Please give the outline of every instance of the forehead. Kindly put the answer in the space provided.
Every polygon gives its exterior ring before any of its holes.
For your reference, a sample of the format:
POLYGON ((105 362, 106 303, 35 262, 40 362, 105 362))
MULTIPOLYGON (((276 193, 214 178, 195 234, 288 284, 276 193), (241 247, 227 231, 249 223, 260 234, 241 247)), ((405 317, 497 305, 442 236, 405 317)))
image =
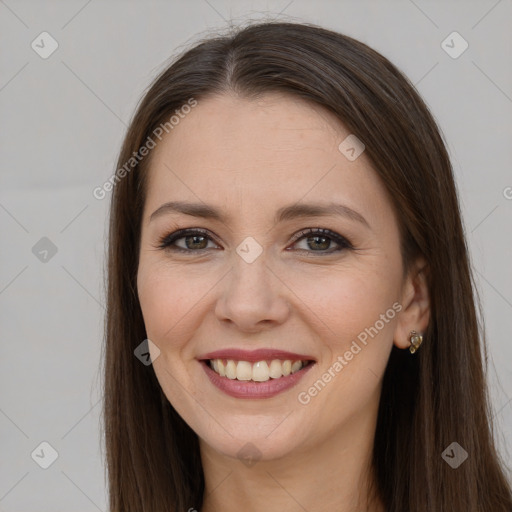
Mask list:
POLYGON ((175 159, 186 153, 187 160, 193 158, 198 160, 215 153, 217 162, 227 164, 242 166, 247 159, 245 155, 251 155, 252 159, 267 160, 270 152, 273 159, 279 158, 279 154, 292 151, 304 154, 316 151, 321 151, 334 144, 341 137, 348 135, 346 128, 329 112, 317 105, 291 96, 272 93, 256 99, 247 99, 229 94, 218 95, 201 100, 164 138, 154 151, 158 154, 172 149, 175 159))
POLYGON ((184 199, 217 204, 221 209, 230 205, 236 208, 278 208, 284 203, 297 202, 302 198, 351 203, 365 209, 370 217, 372 208, 386 207, 386 192, 364 153, 354 161, 349 161, 337 147, 351 133, 335 116, 318 105, 286 95, 272 94, 249 100, 226 94, 202 100, 159 142, 153 151, 147 193, 147 200, 153 207, 170 200, 184 199))

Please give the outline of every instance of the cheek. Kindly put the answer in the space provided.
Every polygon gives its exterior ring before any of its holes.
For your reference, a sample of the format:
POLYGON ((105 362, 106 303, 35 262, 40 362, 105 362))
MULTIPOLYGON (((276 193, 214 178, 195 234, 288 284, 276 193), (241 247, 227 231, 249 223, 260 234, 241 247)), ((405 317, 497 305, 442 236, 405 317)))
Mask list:
POLYGON ((202 287, 193 285, 191 279, 183 277, 183 272, 171 271, 158 264, 140 265, 137 281, 139 299, 148 338, 155 342, 161 349, 172 350, 179 347, 180 340, 186 339, 187 335, 191 330, 190 322, 193 318, 194 307, 197 307, 204 293, 202 287))
POLYGON ((329 271, 324 274, 318 272, 310 276, 303 274, 299 279, 295 278, 293 289, 298 298, 308 307, 310 317, 318 329, 319 339, 327 342, 334 354, 345 350, 347 345, 359 335, 376 324, 378 331, 386 332, 391 329, 396 312, 392 307, 398 296, 398 288, 394 279, 396 272, 390 268, 386 274, 366 266, 358 269, 343 269, 338 272, 329 271), (385 316, 383 321, 381 315, 385 316))
POLYGON ((391 349, 395 324, 400 306, 397 301, 396 284, 392 271, 385 277, 380 273, 367 268, 360 272, 344 272, 326 279, 306 280, 297 292, 311 309, 309 318, 313 319, 321 332, 318 339, 323 356, 317 371, 307 384, 296 390, 300 404, 306 404, 305 422, 323 424, 325 429, 337 429, 341 423, 377 400, 380 380, 385 370, 391 349), (338 409, 327 405, 335 403, 342 404, 338 409))
POLYGON ((191 348, 187 343, 197 329, 194 319, 194 311, 204 294, 200 286, 191 286, 191 279, 183 277, 184 273, 170 270, 167 265, 157 262, 144 262, 139 267, 137 282, 139 299, 148 338, 157 345, 160 350, 159 356, 153 361, 153 369, 163 391, 169 401, 182 417, 190 416, 190 397, 196 395, 193 384, 193 379, 185 362, 192 358, 191 348), (184 386, 189 392, 183 393, 184 386))

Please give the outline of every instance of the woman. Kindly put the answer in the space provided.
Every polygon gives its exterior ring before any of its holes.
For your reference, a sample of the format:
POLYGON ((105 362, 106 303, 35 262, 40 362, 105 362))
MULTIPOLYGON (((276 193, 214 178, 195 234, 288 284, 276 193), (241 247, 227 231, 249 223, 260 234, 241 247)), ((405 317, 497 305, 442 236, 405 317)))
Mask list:
POLYGON ((511 490, 493 440, 490 409, 480 349, 485 347, 473 299, 473 283, 449 157, 432 116, 407 79, 383 56, 354 39, 312 25, 276 22, 253 24, 232 35, 209 38, 184 53, 156 79, 141 102, 127 132, 114 177, 110 221, 104 411, 110 507, 113 511, 318 510, 389 512, 503 512, 512 510, 511 490))

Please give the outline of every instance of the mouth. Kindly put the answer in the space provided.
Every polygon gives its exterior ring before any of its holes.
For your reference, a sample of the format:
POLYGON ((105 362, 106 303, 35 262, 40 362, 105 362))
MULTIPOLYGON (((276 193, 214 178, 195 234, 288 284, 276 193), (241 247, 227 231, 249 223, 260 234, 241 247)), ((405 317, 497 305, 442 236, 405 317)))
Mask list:
POLYGON ((282 360, 278 359, 264 360, 254 362, 243 360, 227 359, 218 358, 214 359, 203 360, 217 375, 231 380, 261 382, 265 382, 271 379, 280 379, 296 373, 309 365, 315 364, 313 360, 296 360, 288 359, 282 360))
POLYGON ((201 356, 198 360, 211 383, 222 392, 235 398, 254 399, 270 398, 295 386, 317 362, 311 356, 282 351, 270 350, 263 349, 252 351, 233 349, 213 352, 201 356))

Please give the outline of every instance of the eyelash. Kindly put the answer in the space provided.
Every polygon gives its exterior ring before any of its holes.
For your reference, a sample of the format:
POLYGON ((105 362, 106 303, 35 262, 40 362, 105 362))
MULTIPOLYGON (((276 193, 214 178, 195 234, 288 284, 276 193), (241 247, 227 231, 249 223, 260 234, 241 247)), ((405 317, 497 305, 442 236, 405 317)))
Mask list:
MULTIPOLYGON (((345 249, 354 249, 350 241, 338 234, 327 229, 319 228, 307 228, 297 233, 293 238, 293 245, 305 237, 322 237, 330 239, 339 245, 339 248, 326 252, 318 251, 298 250, 310 253, 318 253, 321 255, 326 255, 341 251, 345 249)), ((179 230, 169 234, 165 235, 159 239, 157 247, 159 249, 190 254, 195 252, 200 253, 209 249, 198 249, 200 250, 185 249, 171 245, 178 240, 190 236, 198 235, 203 236, 215 242, 209 235, 207 230, 196 228, 189 228, 179 230)))

